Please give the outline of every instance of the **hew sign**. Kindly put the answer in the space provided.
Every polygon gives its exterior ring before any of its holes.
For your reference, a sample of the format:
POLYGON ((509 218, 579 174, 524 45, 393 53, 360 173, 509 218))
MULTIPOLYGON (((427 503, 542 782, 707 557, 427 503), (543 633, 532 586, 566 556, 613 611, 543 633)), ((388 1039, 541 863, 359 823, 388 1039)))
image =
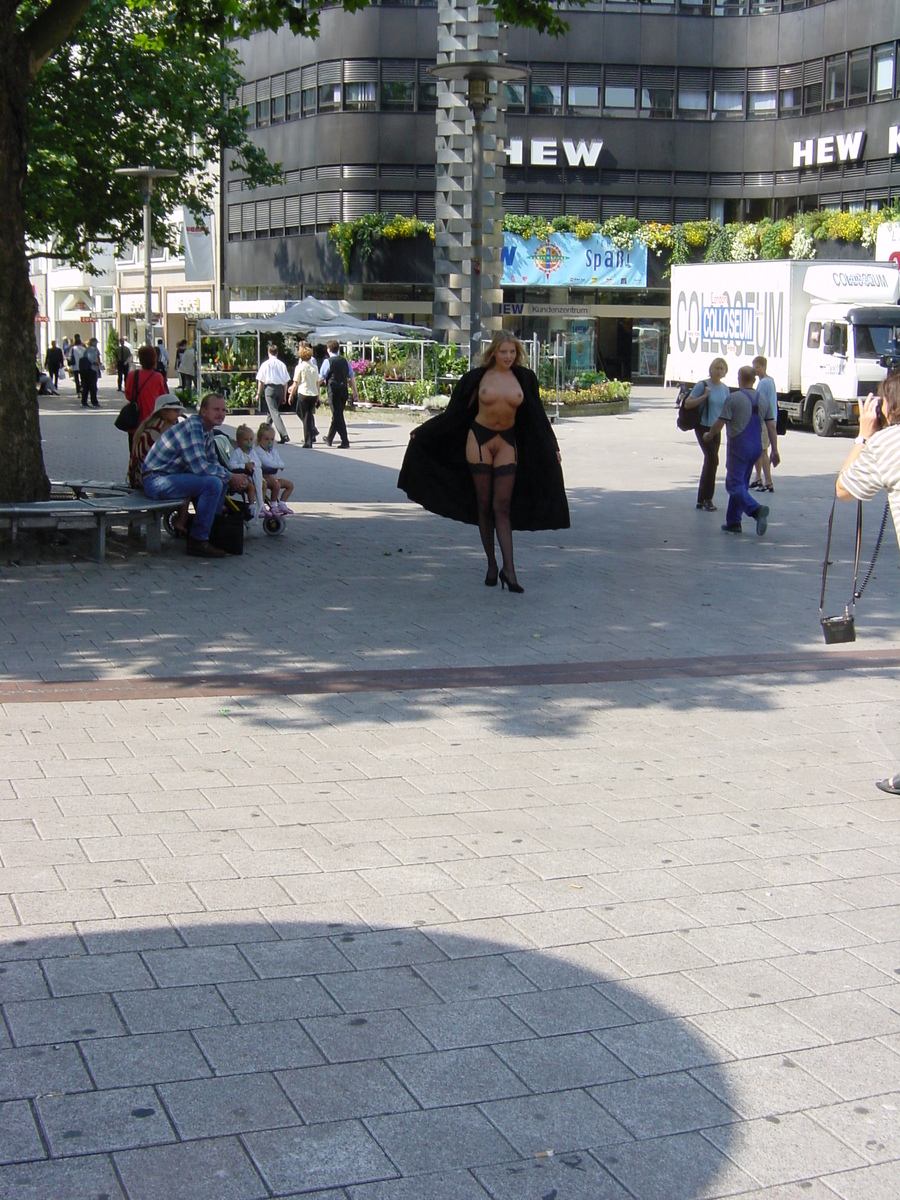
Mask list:
MULTIPOLYGON (((577 142, 570 139, 561 139, 562 150, 566 163, 571 167, 585 166, 591 168, 596 167, 604 144, 602 139, 586 142, 582 139, 577 142)), ((559 138, 532 138, 530 142, 530 165, 553 167, 559 165, 559 138)), ((506 149, 509 166, 523 166, 524 143, 522 138, 511 138, 506 149)))

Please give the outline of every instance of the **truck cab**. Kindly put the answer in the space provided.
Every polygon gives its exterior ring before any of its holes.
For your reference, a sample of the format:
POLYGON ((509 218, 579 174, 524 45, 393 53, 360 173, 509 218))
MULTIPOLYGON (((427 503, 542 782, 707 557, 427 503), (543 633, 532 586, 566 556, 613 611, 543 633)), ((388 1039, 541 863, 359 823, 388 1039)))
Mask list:
POLYGON ((812 304, 806 316, 801 356, 801 389, 804 399, 802 418, 821 436, 831 436, 838 427, 854 426, 858 421, 859 399, 874 391, 892 368, 900 364, 900 309, 897 305, 879 306, 812 304))

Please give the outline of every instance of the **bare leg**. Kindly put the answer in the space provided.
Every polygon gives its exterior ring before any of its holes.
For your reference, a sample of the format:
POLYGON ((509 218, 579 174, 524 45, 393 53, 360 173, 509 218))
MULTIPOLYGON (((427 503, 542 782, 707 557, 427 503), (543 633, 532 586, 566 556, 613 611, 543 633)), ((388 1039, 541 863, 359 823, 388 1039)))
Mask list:
POLYGON ((516 464, 507 464, 493 469, 493 512, 494 522, 503 560, 503 570, 506 577, 513 583, 517 583, 514 564, 512 533, 510 515, 510 506, 515 480, 516 464))
POLYGON ((494 512, 492 502, 493 484, 491 467, 487 464, 477 463, 469 463, 476 494, 479 530, 488 562, 488 576, 496 576, 498 569, 495 553, 494 534, 494 512))

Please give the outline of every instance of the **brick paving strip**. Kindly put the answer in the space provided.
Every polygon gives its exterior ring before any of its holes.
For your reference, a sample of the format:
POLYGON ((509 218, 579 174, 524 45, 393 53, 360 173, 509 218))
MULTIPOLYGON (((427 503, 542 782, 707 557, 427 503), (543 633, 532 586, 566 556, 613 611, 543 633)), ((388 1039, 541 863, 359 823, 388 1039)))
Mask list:
POLYGON ((629 682, 669 678, 693 679, 849 671, 876 671, 900 667, 900 650, 877 649, 848 651, 812 651, 759 658, 727 655, 696 658, 675 658, 566 663, 495 665, 476 667, 308 671, 263 674, 257 679, 210 675, 186 675, 174 677, 64 680, 60 681, 29 680, 0 682, 0 704, 164 699, 192 697, 343 694, 349 693, 578 685, 629 682))

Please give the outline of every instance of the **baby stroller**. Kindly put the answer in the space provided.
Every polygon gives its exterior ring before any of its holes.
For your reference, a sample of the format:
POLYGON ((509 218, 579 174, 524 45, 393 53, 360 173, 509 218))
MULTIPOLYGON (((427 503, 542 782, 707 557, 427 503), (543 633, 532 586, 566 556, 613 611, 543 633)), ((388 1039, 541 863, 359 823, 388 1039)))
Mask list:
MULTIPOLYGON (((283 516, 269 512, 262 507, 262 499, 264 495, 264 486, 261 465, 253 459, 248 464, 253 466, 252 474, 257 500, 251 504, 246 495, 228 495, 225 504, 240 507, 245 523, 245 529, 248 533, 259 518, 264 534, 270 536, 279 536, 284 533, 287 524, 283 516)), ((231 470, 231 457, 236 444, 223 428, 219 428, 214 435, 214 443, 220 462, 231 470)))

